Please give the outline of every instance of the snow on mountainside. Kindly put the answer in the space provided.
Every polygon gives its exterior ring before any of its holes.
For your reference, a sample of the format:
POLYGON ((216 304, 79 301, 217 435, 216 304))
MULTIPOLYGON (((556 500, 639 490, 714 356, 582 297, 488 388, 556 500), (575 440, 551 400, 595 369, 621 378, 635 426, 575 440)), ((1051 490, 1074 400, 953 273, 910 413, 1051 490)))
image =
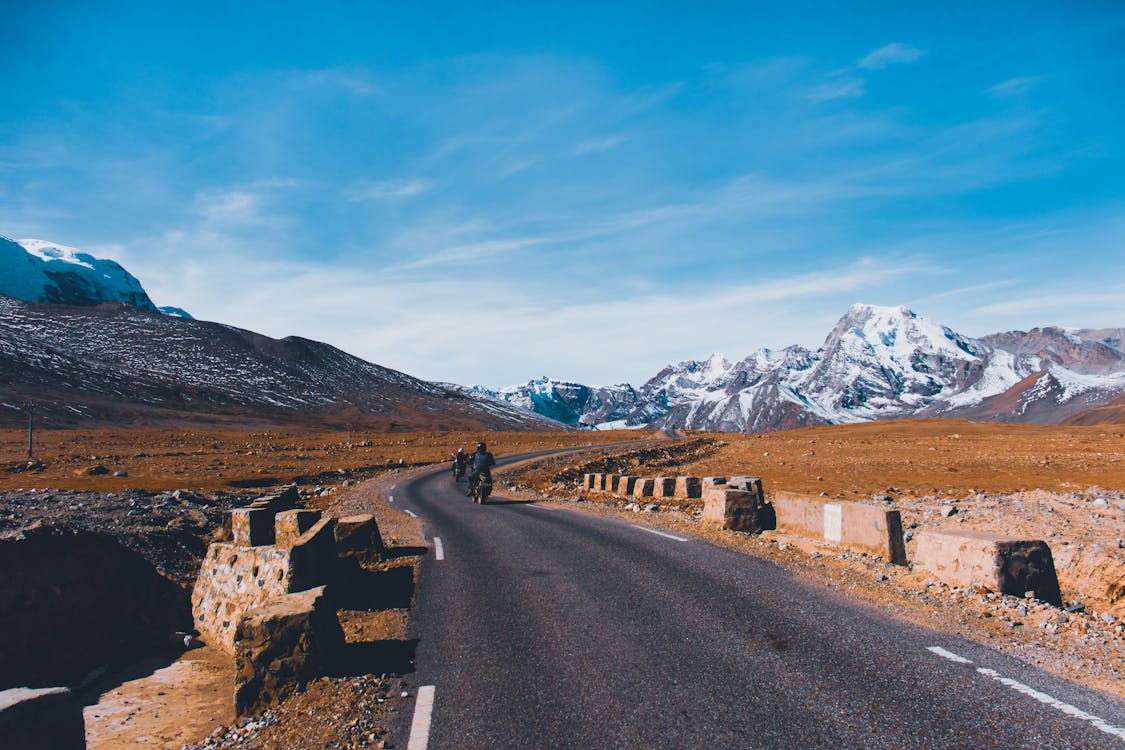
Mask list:
POLYGON ((630 385, 600 386, 589 386, 542 377, 517 386, 513 386, 497 391, 491 391, 478 387, 473 389, 490 397, 547 417, 565 425, 590 427, 622 420, 630 414, 637 401, 637 394, 630 385))
MULTIPOLYGON (((158 311, 139 281, 115 261, 96 257, 82 250, 37 239, 13 240, 0 235, 0 294, 31 302, 92 306, 107 302, 119 303, 153 312, 158 311)), ((169 314, 182 316, 187 314, 177 308, 167 308, 169 314)))
MULTIPOLYGON (((958 416, 1008 421, 1057 422, 1125 393, 1125 353, 1119 347, 1121 329, 1089 331, 1043 328, 971 339, 904 308, 856 304, 843 316, 816 352, 795 345, 779 351, 760 350, 733 365, 721 356, 669 366, 636 390, 631 410, 612 419, 628 426, 757 432, 811 425, 913 417, 958 416)), ((553 418, 560 409, 557 384, 551 390, 539 389, 534 399, 526 396, 527 385, 503 390, 501 396, 553 418)), ((604 421, 599 414, 579 411, 572 400, 566 403, 568 424, 597 425, 604 421)), ((567 392, 579 391, 585 386, 565 383, 567 392)))
POLYGON ((0 295, 0 419, 17 419, 20 405, 31 400, 47 424, 60 425, 89 420, 112 424, 171 421, 253 421, 398 429, 559 429, 558 425, 538 415, 458 389, 442 387, 360 359, 324 343, 293 337, 277 340, 231 326, 163 315, 127 306, 97 307, 31 303, 0 295))

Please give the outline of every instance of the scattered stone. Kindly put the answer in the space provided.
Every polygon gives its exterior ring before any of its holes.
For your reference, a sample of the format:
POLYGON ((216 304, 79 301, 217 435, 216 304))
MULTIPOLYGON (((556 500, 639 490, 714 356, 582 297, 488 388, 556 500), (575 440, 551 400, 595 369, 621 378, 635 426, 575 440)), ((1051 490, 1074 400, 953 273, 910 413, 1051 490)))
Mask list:
POLYGON ((114 471, 113 476, 118 477, 128 477, 128 473, 126 471, 122 470, 118 470, 114 471))
POLYGON ((943 505, 940 511, 941 516, 947 518, 957 514, 958 510, 954 505, 950 505, 946 504, 948 505, 943 505))

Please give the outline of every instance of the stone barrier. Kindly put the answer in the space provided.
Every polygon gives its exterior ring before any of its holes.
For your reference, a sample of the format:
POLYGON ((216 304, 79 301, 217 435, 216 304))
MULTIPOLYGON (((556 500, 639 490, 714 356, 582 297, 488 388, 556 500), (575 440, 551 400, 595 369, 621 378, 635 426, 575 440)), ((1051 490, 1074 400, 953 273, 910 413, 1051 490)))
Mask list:
POLYGON ((339 518, 335 527, 335 538, 337 550, 343 552, 371 552, 377 555, 381 556, 385 548, 377 525, 372 514, 362 514, 339 518))
POLYGON ((267 507, 249 507, 233 509, 230 514, 231 537, 234 544, 252 547, 273 544, 275 539, 274 517, 275 512, 267 507))
POLYGON ((289 510, 276 514, 275 519, 274 544, 280 547, 291 548, 296 544, 299 537, 306 532, 321 519, 321 512, 313 510, 289 510))
POLYGON ((631 496, 634 494, 635 486, 638 480, 638 477, 623 475, 619 477, 617 492, 622 495, 631 496))
POLYGON ((633 497, 653 497, 654 492, 655 480, 651 478, 637 478, 634 484, 634 488, 633 497))
POLYGON ((702 494, 702 485, 701 480, 697 477, 676 477, 675 484, 674 496, 680 498, 701 498, 702 494))
POLYGON ((711 488, 721 487, 727 484, 727 477, 710 476, 712 477, 704 477, 702 480, 701 486, 703 490, 711 488))
POLYGON ((969 588, 983 588, 999 593, 1022 597, 1029 591, 1034 592, 1035 599, 1061 606, 1061 594, 1051 550, 1045 541, 1019 539, 1008 536, 970 531, 922 531, 917 534, 916 563, 947 584, 969 588))
POLYGON ((593 473, 584 473, 581 486, 584 489, 593 489, 593 473))
POLYGON ((675 495, 676 477, 656 477, 654 480, 654 486, 653 497, 658 498, 673 498, 675 495))
POLYGON ((240 619, 234 638, 235 676, 235 710, 239 717, 254 715, 284 699, 327 671, 334 660, 338 659, 344 645, 344 637, 334 610, 326 603, 325 588, 321 586, 302 592, 279 597, 262 606, 246 612, 240 619))
POLYGON ((606 491, 614 493, 618 492, 621 475, 607 475, 606 487, 606 491))
POLYGON ((763 500, 760 493, 746 490, 734 490, 718 488, 710 488, 703 491, 704 508, 701 520, 706 523, 716 523, 723 529, 753 533, 757 533, 772 527, 772 513, 763 500))
POLYGON ((776 492, 772 500, 778 531, 828 542, 849 549, 879 556, 895 564, 906 564, 900 512, 885 507, 854 502, 836 501, 789 492, 776 492))
POLYGON ((82 750, 86 747, 84 720, 81 704, 67 687, 30 688, 22 687, 0 691, 0 745, 7 750, 39 750, 47 747, 53 750, 82 750))

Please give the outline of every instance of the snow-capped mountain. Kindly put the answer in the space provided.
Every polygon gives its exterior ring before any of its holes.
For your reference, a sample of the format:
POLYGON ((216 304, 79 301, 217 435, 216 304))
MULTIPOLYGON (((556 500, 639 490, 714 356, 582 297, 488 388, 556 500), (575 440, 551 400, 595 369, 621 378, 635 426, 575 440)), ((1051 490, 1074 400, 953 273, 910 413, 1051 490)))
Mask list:
MULTIPOLYGON (((115 261, 96 257, 82 250, 37 239, 13 240, 0 235, 0 294, 26 301, 88 306, 109 302, 119 303, 153 312, 159 311, 138 280, 115 261)), ((177 308, 167 308, 177 315, 187 314, 177 308)))
POLYGON ((624 420, 633 410, 637 402, 637 395, 633 388, 627 384, 610 386, 590 386, 542 377, 523 384, 505 388, 500 391, 491 391, 476 386, 474 390, 513 405, 542 415, 566 425, 590 427, 624 420))
MULTIPOLYGON (((1000 334, 973 339, 924 318, 905 308, 858 304, 849 309, 816 352, 795 345, 776 352, 764 348, 733 364, 720 355, 667 367, 635 391, 632 410, 613 415, 615 425, 755 432, 811 425, 913 417, 957 416, 1002 421, 1057 422, 1125 394, 1125 357, 1119 328, 1088 331, 1046 328, 1000 334)), ((544 379, 499 392, 502 397, 553 418, 560 409, 558 383, 544 379), (529 387, 541 383, 552 386, 534 389, 538 399, 524 396, 529 387)), ((600 425, 600 415, 575 409, 574 400, 565 402, 568 424, 600 425)), ((567 392, 582 391, 580 384, 565 384, 567 392)))
POLYGON ((541 416, 469 391, 427 382, 360 359, 324 343, 291 336, 278 340, 230 326, 165 315, 129 306, 82 306, 31 303, 0 295, 0 422, 22 419, 19 409, 30 400, 46 424, 58 426, 82 421, 118 424, 192 421, 352 426, 376 429, 560 429, 558 424, 541 416))

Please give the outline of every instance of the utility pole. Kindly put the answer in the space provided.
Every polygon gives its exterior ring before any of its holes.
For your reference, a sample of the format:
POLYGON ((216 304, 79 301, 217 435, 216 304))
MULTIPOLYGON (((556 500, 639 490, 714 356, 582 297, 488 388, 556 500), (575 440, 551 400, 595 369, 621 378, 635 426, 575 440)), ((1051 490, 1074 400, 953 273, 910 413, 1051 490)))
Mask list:
POLYGON ((27 449, 27 457, 29 461, 33 459, 33 433, 34 429, 33 416, 34 404, 28 401, 24 406, 28 416, 27 449))

